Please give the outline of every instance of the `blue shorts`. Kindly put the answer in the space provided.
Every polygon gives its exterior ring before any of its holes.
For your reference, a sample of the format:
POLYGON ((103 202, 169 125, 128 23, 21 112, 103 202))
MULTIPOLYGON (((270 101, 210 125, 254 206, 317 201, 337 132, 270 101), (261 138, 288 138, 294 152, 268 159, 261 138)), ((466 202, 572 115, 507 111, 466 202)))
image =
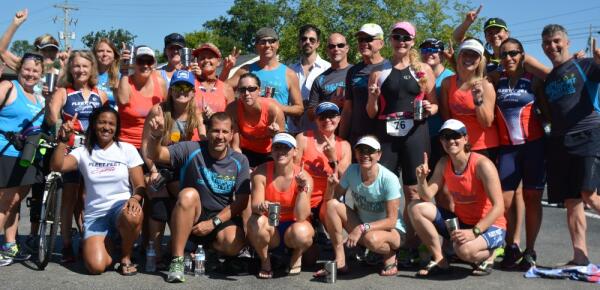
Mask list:
POLYGON ((523 189, 543 190, 546 182, 545 161, 545 148, 544 139, 540 139, 532 141, 519 145, 503 146, 499 148, 497 165, 503 191, 516 190, 522 179, 523 183, 523 189))
POLYGON ((117 228, 117 221, 127 200, 125 200, 116 203, 105 215, 98 217, 84 217, 83 228, 84 226, 84 240, 92 236, 107 236, 110 238, 115 238, 118 236, 119 232, 117 228))
MULTIPOLYGON (((502 247, 503 245, 506 233, 507 231, 494 225, 490 225, 481 235, 486 242, 487 246, 487 249, 491 250, 497 248, 502 247)), ((438 233, 446 239, 449 240, 450 236, 447 229, 445 224, 445 220, 457 217, 455 214, 437 206, 437 213, 433 223, 438 233)), ((469 225, 464 223, 459 220, 459 225, 460 229, 470 229, 474 227, 474 225, 469 225)))

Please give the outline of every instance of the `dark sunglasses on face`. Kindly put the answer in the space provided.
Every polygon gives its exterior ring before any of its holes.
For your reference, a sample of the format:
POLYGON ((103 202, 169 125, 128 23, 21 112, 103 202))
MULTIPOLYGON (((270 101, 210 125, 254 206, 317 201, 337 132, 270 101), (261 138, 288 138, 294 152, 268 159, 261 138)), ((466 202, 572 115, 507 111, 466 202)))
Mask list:
POLYGON ((243 94, 243 93, 247 92, 246 91, 251 93, 256 91, 260 88, 256 86, 250 86, 248 87, 240 87, 237 89, 239 93, 243 94))
POLYGON ((358 37, 357 39, 359 43, 366 43, 364 42, 369 43, 376 39, 375 38, 371 36, 366 36, 368 37, 358 37))
POLYGON ((323 121, 327 119, 333 119, 339 115, 335 114, 322 114, 324 115, 319 115, 318 118, 319 120, 323 121))
POLYGON ((451 131, 453 132, 447 132, 440 134, 440 138, 443 140, 449 141, 451 140, 455 140, 459 139, 463 137, 463 135, 457 132, 451 131))
POLYGON ((514 57, 522 53, 518 50, 512 50, 510 51, 505 51, 501 52, 500 56, 502 60, 503 59, 507 57, 507 56, 514 57))
POLYGON ((172 86, 169 87, 176 92, 185 93, 189 93, 189 92, 194 90, 194 87, 189 85, 183 84, 176 84, 172 86))
POLYGON ((405 42, 413 40, 413 37, 409 35, 397 34, 392 34, 391 37, 393 40, 398 41, 405 42))
POLYGON ((336 47, 342 49, 340 48, 344 48, 346 45, 346 43, 340 43, 336 44, 328 44, 328 49, 335 49, 336 47))
POLYGON ((304 42, 308 41, 312 44, 316 43, 317 41, 317 39, 313 37, 310 37, 302 36, 300 39, 303 44, 304 42))
POLYGON ((266 45, 267 43, 269 44, 273 44, 277 42, 277 39, 271 38, 262 38, 264 39, 260 39, 256 42, 260 45, 266 45))
POLYGON ((441 49, 437 48, 421 48, 421 50, 420 50, 422 54, 432 54, 441 52, 441 49))
POLYGON ((154 59, 150 58, 137 58, 135 62, 137 62, 135 63, 142 66, 147 65, 153 65, 154 63, 154 59))
POLYGON ((358 146, 356 149, 359 154, 364 155, 369 155, 373 154, 377 152, 377 150, 371 147, 367 146, 358 146))

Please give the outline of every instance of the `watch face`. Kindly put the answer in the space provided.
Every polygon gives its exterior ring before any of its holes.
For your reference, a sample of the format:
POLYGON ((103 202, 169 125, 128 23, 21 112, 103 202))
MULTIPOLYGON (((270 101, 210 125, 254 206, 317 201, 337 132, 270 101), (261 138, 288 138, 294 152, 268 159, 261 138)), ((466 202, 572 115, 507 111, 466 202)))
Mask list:
POLYGON ((212 220, 214 225, 217 226, 219 226, 220 225, 222 221, 217 217, 214 217, 212 220))

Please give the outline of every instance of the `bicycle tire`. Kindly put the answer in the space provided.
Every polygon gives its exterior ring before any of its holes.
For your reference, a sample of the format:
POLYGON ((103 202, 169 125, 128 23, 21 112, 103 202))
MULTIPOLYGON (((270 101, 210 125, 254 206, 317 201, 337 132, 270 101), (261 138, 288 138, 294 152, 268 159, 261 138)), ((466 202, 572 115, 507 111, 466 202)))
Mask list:
POLYGON ((44 270, 51 258, 55 245, 59 227, 60 227, 60 214, 62 195, 62 187, 59 181, 56 180, 50 184, 46 206, 44 221, 40 223, 38 250, 38 267, 40 270, 44 270), (49 226, 49 231, 48 235, 45 234, 49 226))

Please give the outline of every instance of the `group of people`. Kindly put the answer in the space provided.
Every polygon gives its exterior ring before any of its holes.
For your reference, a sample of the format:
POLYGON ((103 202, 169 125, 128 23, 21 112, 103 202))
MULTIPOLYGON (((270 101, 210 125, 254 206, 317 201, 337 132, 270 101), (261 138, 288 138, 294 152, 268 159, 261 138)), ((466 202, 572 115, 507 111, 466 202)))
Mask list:
MULTIPOLYGON (((432 256, 416 274, 427 277, 448 271, 451 256, 473 264, 473 275, 489 275, 499 248, 504 248, 503 268, 528 267, 537 258, 535 243, 542 221, 541 197, 547 183, 549 201, 565 203, 573 250, 572 265, 588 265, 584 203, 600 213, 600 103, 598 88, 600 81, 600 49, 593 47, 593 59, 570 53, 567 30, 558 24, 547 25, 541 33, 543 50, 553 64, 552 70, 526 54, 520 41, 510 37, 508 26, 501 18, 489 18, 484 25, 485 44, 465 33, 478 16, 479 10, 469 12, 453 34, 457 50, 433 37, 416 44, 417 28, 408 21, 397 22, 386 34, 378 24, 366 23, 355 33, 361 61, 353 65, 346 59, 351 46, 341 32, 324 37, 316 25, 306 24, 298 30, 299 61, 289 66, 278 61, 279 34, 267 26, 256 31, 254 40, 258 61, 233 70, 239 52, 235 50, 225 58, 217 46, 206 42, 192 50, 193 62, 186 68, 179 50, 187 46, 184 37, 176 32, 165 37, 164 51, 168 63, 158 68, 154 50, 147 46, 118 49, 109 39, 98 39, 93 50, 59 52, 58 42, 48 34, 35 39, 36 51, 17 57, 6 49, 14 33, 27 18, 27 10, 19 11, 0 41, 0 60, 17 72, 17 80, 0 82, 0 226, 6 236, 0 252, 0 266, 27 257, 16 243, 20 203, 30 190, 35 198, 43 188, 43 176, 50 170, 65 173, 62 212, 63 263, 76 260, 71 234, 73 217, 83 237, 81 256, 89 273, 100 274, 113 264, 109 241, 120 241, 119 273, 133 276, 138 270, 132 261, 133 245, 140 236, 144 246, 154 245, 161 258, 160 242, 167 223, 171 232, 168 282, 184 282, 184 250, 188 240, 205 246, 224 256, 236 256, 250 246, 260 261, 259 279, 273 277, 272 254, 289 253, 288 275, 300 274, 303 263, 316 262, 320 245, 315 242, 319 236, 330 239, 340 275, 349 271, 345 250, 359 245, 382 257, 381 276, 393 276, 424 246, 432 256), (27 168, 19 165, 20 154, 6 133, 13 132, 26 136, 44 131, 54 132, 58 144, 50 158, 39 158, 27 168), (56 89, 44 80, 44 73, 60 74, 56 89), (380 52, 386 43, 392 47, 392 59, 385 59, 380 52), (521 224, 525 222, 526 250, 520 248, 521 224), (317 54, 322 42, 326 44, 327 62, 317 54), (275 224, 270 214, 273 203, 280 206, 275 224), (81 147, 72 146, 76 138, 85 138, 81 147)), ((315 274, 316 278, 328 274, 322 269, 315 274)))

